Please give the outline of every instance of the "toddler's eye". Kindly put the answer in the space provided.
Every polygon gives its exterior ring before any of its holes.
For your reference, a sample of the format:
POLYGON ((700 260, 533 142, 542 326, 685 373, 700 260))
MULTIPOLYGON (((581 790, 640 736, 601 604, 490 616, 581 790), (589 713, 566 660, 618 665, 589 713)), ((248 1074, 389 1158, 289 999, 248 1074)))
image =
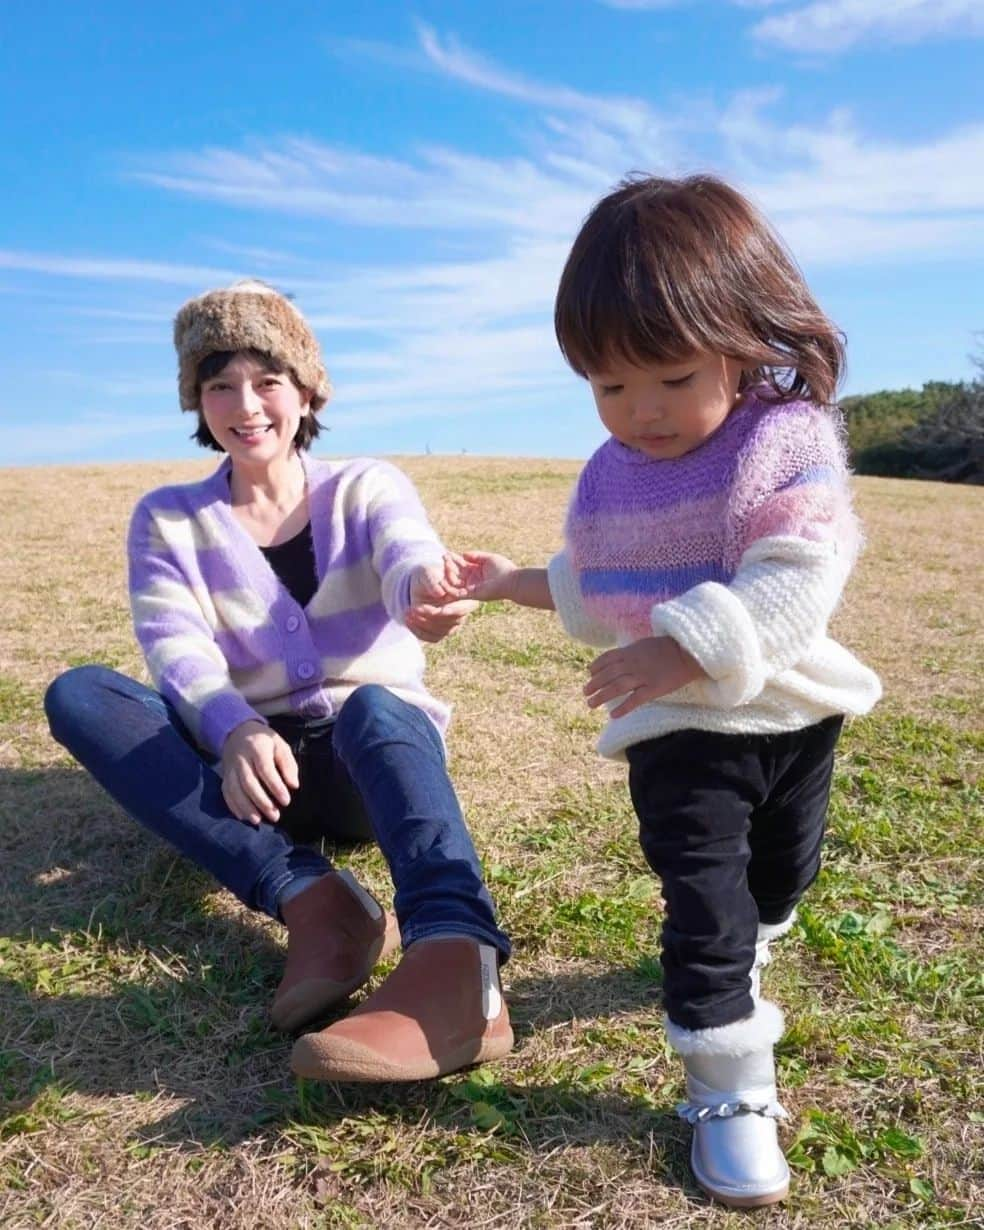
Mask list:
POLYGON ((601 386, 601 391, 603 396, 607 396, 616 395, 623 390, 624 386, 620 384, 613 385, 605 385, 601 386))
POLYGON ((691 382, 695 373, 690 373, 685 376, 679 378, 663 380, 663 384, 667 387, 676 388, 685 386, 691 382))

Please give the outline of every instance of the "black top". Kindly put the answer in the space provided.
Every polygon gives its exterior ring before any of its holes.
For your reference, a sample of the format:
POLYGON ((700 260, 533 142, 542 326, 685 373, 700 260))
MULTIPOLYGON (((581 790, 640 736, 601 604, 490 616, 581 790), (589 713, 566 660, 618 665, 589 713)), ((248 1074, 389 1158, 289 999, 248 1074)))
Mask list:
POLYGON ((317 589, 317 577, 311 525, 309 521, 299 533, 284 543, 260 548, 279 579, 295 600, 303 607, 307 605, 317 589))

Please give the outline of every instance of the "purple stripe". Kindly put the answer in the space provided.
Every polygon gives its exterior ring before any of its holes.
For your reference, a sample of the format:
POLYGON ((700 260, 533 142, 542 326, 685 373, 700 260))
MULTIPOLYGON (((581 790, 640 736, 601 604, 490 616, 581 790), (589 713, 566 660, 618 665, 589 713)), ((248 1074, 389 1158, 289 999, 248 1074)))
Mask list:
POLYGON ((423 520, 424 515, 419 503, 405 499, 388 499, 385 503, 374 508, 367 519, 369 535, 374 540, 383 534, 389 525, 403 516, 420 524, 423 520))
POLYGON ((222 591, 252 588, 248 577, 242 568, 228 550, 219 547, 202 549, 196 552, 198 564, 202 577, 209 592, 213 594, 222 591))
POLYGON ((282 633, 272 624, 264 624, 258 628, 250 630, 220 629, 215 636, 216 643, 232 670, 238 671, 264 666, 282 659, 284 646, 282 633))
POLYGON ((320 646, 323 654, 335 657, 353 657, 366 653, 380 638, 390 620, 388 614, 380 602, 362 608, 309 619, 309 623, 316 643, 320 646))
POLYGON ((343 522, 343 537, 341 543, 330 543, 327 550, 328 568, 341 567, 349 567, 366 559, 371 553, 372 545, 368 527, 360 512, 356 511, 345 515, 343 522))
POLYGON ((587 596, 626 594, 636 594, 644 597, 679 594, 697 585, 711 581, 728 584, 734 577, 718 560, 670 568, 585 569, 580 576, 581 591, 587 596))
POLYGON ((416 561, 422 561, 433 562, 437 557, 433 544, 425 542, 415 542, 397 541, 388 545, 384 551, 379 564, 380 571, 383 576, 396 566, 416 561))

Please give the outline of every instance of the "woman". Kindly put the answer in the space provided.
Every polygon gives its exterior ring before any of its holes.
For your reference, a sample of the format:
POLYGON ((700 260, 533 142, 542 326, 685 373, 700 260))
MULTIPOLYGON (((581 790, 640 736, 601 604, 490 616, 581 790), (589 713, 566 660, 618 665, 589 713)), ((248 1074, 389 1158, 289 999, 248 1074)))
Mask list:
POLYGON ((375 836, 389 864, 404 955, 396 970, 347 1018, 295 1042, 291 1065, 299 1075, 332 1080, 418 1080, 507 1053, 513 1040, 498 981, 498 965, 509 953, 447 773, 443 741, 449 711, 424 689, 421 640, 438 641, 463 620, 473 604, 452 601, 443 579, 444 552, 408 479, 392 465, 374 460, 316 461, 306 455, 330 389, 317 340, 295 305, 263 283, 241 282, 191 300, 178 312, 174 333, 182 408, 198 413, 197 441, 228 455, 206 481, 151 491, 135 509, 128 538, 129 584, 134 623, 156 691, 102 667, 82 666, 55 679, 45 698, 51 731, 131 816, 207 870, 247 905, 287 924, 287 966, 271 1007, 275 1025, 296 1032, 367 981, 376 962, 398 943, 395 922, 348 871, 335 872, 310 841, 375 836))

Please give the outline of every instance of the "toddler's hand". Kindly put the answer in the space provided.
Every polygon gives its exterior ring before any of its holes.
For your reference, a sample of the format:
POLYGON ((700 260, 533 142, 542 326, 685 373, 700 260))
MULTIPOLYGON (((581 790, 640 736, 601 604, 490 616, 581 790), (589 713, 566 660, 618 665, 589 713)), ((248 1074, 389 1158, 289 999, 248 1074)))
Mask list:
POLYGON ((505 556, 479 551, 469 551, 453 557, 458 571, 459 585, 458 592, 463 596, 481 601, 490 601, 500 599, 512 599, 513 578, 519 569, 505 556))
POLYGON ((648 702, 670 693, 706 675, 700 664, 671 637, 645 637, 624 647, 607 651, 594 660, 589 667, 589 680, 583 690, 590 708, 594 708, 618 698, 625 698, 609 713, 612 718, 621 717, 648 702))

